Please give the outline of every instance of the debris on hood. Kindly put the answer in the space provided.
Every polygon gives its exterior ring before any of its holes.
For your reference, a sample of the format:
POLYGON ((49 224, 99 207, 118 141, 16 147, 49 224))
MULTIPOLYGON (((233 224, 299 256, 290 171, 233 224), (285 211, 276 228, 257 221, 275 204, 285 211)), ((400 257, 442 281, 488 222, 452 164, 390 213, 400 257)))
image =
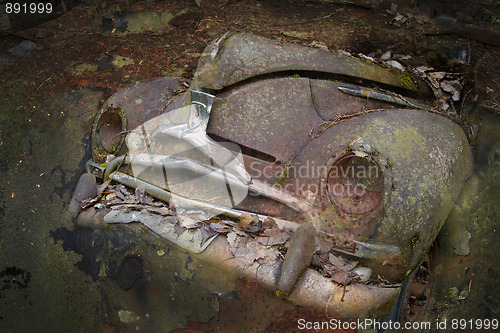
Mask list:
MULTIPOLYGON (((98 209, 105 209, 109 211, 105 218, 107 223, 125 223, 140 222, 159 235, 167 239, 175 239, 175 243, 195 253, 201 252, 220 234, 225 235, 232 254, 244 263, 251 265, 255 262, 273 262, 284 257, 290 244, 294 231, 285 227, 280 228, 274 219, 269 216, 262 220, 256 214, 244 213, 237 219, 214 217, 208 220, 201 211, 178 209, 170 208, 168 203, 153 198, 145 192, 142 202, 138 202, 135 192, 123 185, 117 185, 106 185, 97 197, 83 202, 82 206, 86 208, 93 206, 98 209), (183 219, 178 219, 177 215, 182 215, 183 219)), ((331 242, 322 242, 331 246, 315 251, 310 267, 319 271, 323 276, 331 278, 335 283, 339 280, 351 282, 374 283, 365 277, 370 275, 364 270, 356 270, 357 262, 332 253, 331 242)))
MULTIPOLYGON (((407 62, 412 59, 412 55, 407 55, 397 54, 390 50, 384 52, 380 51, 368 56, 360 53, 356 56, 371 62, 385 65, 387 67, 396 69, 402 72, 411 72, 428 84, 431 89, 436 100, 435 104, 433 108, 440 113, 457 115, 453 103, 460 101, 462 96, 461 92, 466 78, 466 73, 452 73, 434 70, 434 68, 421 65, 416 67, 411 66, 407 62)), ((464 57, 466 62, 467 56, 464 57)), ((413 107, 418 107, 414 105, 413 107)))
POLYGON ((404 69, 403 65, 402 65, 398 62, 394 60, 388 60, 390 61, 386 61, 386 64, 390 65, 390 66, 402 71, 404 71, 404 69))
POLYGON ((465 74, 461 73, 449 73, 441 71, 434 71, 432 67, 431 68, 424 66, 420 66, 416 68, 412 68, 412 71, 428 83, 432 90, 438 102, 437 107, 439 111, 449 114, 451 113, 456 114, 456 110, 453 103, 459 101, 461 97, 461 92, 464 84, 465 74))

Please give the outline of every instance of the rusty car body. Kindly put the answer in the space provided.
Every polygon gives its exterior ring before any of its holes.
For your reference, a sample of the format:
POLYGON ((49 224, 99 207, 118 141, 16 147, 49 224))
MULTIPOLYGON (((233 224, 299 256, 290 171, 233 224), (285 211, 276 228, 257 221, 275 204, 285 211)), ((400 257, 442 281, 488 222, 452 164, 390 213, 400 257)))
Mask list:
MULTIPOLYGON (((415 76, 347 55, 294 44, 282 43, 247 34, 226 34, 206 47, 191 84, 179 79, 162 78, 140 82, 116 93, 103 106, 97 115, 92 134, 93 158, 88 164, 88 174, 82 177, 69 210, 78 225, 95 228, 99 224, 140 222, 171 243, 225 273, 229 280, 242 277, 309 309, 340 318, 382 318, 388 314, 400 294, 402 282, 419 266, 453 207, 463 184, 472 172, 472 155, 467 138, 459 125, 431 107, 432 97, 425 84, 415 76), (97 188, 95 177, 106 185, 119 184, 144 191, 161 201, 170 201, 171 214, 167 216, 130 206, 121 209, 83 200, 96 196, 105 199, 97 188), (284 231, 288 236, 281 242, 265 243, 272 233, 284 231), (215 223, 221 232, 205 233, 198 222, 215 223), (266 234, 262 224, 270 217, 278 225, 266 234), (309 237, 300 225, 314 225, 313 248, 309 237), (253 213, 253 222, 241 228, 244 213, 253 213), (348 279, 340 279, 338 272, 347 274, 348 279), (355 262, 343 271, 341 266, 355 262), (325 261, 331 269, 325 273, 325 261), (280 281, 288 285, 279 289, 280 281)), ((211 281, 208 288, 217 293, 222 283, 211 281)))

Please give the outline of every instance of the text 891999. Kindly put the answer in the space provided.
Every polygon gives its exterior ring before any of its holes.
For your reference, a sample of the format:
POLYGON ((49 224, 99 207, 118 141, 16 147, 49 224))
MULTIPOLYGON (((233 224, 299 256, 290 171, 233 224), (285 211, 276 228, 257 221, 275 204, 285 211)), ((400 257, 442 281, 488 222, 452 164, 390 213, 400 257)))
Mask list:
POLYGON ((9 14, 44 14, 44 13, 48 14, 52 13, 53 8, 51 3, 24 3, 6 2, 4 9, 4 13, 9 14))

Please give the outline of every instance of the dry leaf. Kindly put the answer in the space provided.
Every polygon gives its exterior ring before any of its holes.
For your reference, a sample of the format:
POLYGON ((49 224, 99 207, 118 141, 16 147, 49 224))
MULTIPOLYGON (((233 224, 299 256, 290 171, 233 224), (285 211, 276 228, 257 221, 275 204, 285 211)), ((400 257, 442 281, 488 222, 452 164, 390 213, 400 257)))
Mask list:
POLYGON ((262 225, 262 230, 270 229, 274 228, 278 228, 278 226, 273 218, 269 217, 266 217, 263 222, 262 225))
POLYGON ((271 228, 273 229, 268 229, 263 232, 257 239, 258 242, 263 245, 268 246, 280 245, 285 243, 289 240, 290 236, 287 232, 283 230, 279 230, 278 228, 271 228))
POLYGON ((331 253, 328 254, 329 262, 335 266, 338 270, 346 271, 350 271, 351 270, 356 266, 358 262, 356 261, 350 261, 336 256, 331 253))
POLYGON ((247 212, 245 212, 239 216, 239 222, 235 227, 235 231, 240 231, 244 233, 257 233, 261 230, 262 224, 257 215, 252 215, 247 212))
POLYGON ((179 220, 180 225, 185 228, 190 229, 196 228, 199 227, 200 221, 198 220, 196 220, 188 216, 184 215, 177 215, 179 220))
POLYGON ((235 232, 231 232, 227 234, 227 239, 230 249, 230 251, 234 257, 238 246, 237 241, 238 236, 237 235, 235 232))
POLYGON ((213 222, 208 225, 213 229, 213 230, 219 233, 227 233, 233 231, 233 227, 231 226, 229 226, 223 223, 215 222, 213 222))

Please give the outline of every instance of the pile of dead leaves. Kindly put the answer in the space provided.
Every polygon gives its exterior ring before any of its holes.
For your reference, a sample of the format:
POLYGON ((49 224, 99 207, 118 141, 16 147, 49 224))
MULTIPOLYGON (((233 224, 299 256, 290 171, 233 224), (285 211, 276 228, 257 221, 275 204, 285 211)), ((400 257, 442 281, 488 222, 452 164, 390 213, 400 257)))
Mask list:
POLYGON ((128 209, 144 211, 164 216, 169 215, 174 215, 174 213, 165 202, 157 200, 145 192, 144 189, 138 188, 133 191, 121 184, 115 185, 109 185, 108 183, 104 183, 98 187, 98 188, 96 197, 82 202, 82 208, 84 209, 93 206, 97 209, 107 208, 114 209, 128 209))
POLYGON ((413 69, 413 72, 428 83, 432 90, 434 95, 438 102, 437 109, 444 113, 457 113, 454 106, 454 103, 459 101, 461 97, 461 92, 464 84, 465 76, 463 73, 450 73, 442 71, 434 71, 432 67, 431 68, 424 66, 420 66, 413 69))
MULTIPOLYGON (((140 188, 134 190, 120 184, 114 185, 105 183, 98 187, 97 197, 82 202, 83 209, 92 206, 99 209, 124 210, 134 210, 164 216, 176 216, 175 232, 180 235, 187 229, 198 229, 202 235, 202 244, 217 234, 225 234, 232 255, 241 259, 246 265, 251 265, 255 262, 275 262, 283 259, 286 253, 289 241, 294 231, 287 228, 280 228, 273 218, 267 217, 262 221, 257 215, 246 212, 237 219, 214 217, 208 217, 202 210, 185 210, 180 208, 176 209, 165 202, 156 199, 140 188)), ((363 267, 357 267, 359 262, 347 259, 344 255, 336 256, 331 251, 333 242, 330 238, 320 242, 312 261, 310 267, 318 271, 324 276, 341 285, 348 285, 353 282, 383 284, 387 284, 390 282, 370 278, 371 270, 363 267)))
POLYGON ((98 187, 96 197, 82 202, 83 209, 93 206, 97 209, 125 210, 135 210, 165 216, 179 216, 178 220, 175 226, 175 231, 179 235, 187 229, 199 229, 203 236, 202 238, 204 242, 216 234, 227 234, 232 233, 240 237, 248 237, 255 240, 259 245, 268 247, 284 245, 290 238, 292 231, 285 229, 280 229, 274 220, 269 217, 261 221, 257 215, 253 215, 249 213, 243 213, 238 220, 207 216, 202 210, 186 210, 172 207, 167 203, 156 199, 147 193, 142 188, 132 189, 120 184, 114 185, 108 183, 104 183, 98 187))

